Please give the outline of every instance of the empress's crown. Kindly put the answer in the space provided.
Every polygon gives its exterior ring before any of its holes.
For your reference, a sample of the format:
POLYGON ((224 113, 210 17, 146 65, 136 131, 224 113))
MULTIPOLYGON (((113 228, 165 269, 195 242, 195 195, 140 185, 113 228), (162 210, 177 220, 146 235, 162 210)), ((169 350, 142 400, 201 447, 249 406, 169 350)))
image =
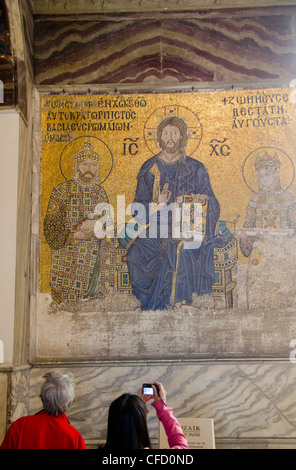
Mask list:
POLYGON ((86 160, 91 160, 99 162, 99 156, 94 150, 93 143, 92 145, 90 141, 87 141, 84 145, 83 149, 79 150, 73 157, 74 161, 76 162, 80 162, 86 160))
POLYGON ((273 156, 269 155, 266 150, 263 155, 259 153, 258 152, 257 157, 255 163, 255 167, 256 171, 258 171, 262 169, 267 169, 279 172, 280 170, 280 164, 281 166, 280 160, 276 152, 275 152, 273 156))

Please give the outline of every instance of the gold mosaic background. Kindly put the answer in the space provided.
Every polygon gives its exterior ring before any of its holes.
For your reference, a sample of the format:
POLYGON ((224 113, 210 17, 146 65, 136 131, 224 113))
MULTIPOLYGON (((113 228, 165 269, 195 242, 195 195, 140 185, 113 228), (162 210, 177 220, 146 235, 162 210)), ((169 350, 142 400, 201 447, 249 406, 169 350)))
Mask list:
MULTIPOLYGON (((89 139, 100 156, 100 178, 116 214, 117 195, 124 196, 126 208, 133 201, 139 169, 144 162, 159 151, 155 138, 155 131, 159 122, 167 115, 178 115, 186 120, 190 136, 187 147, 187 154, 202 162, 208 171, 212 188, 220 204, 220 220, 228 220, 230 229, 243 227, 248 202, 254 193, 258 191, 254 163, 258 151, 277 152, 281 162, 281 185, 296 196, 296 184, 294 180, 294 167, 296 163, 295 146, 296 125, 295 120, 296 112, 292 88, 276 89, 210 92, 198 92, 116 95, 45 95, 42 100, 41 202, 40 221, 41 245, 41 292, 50 292, 49 281, 51 251, 43 235, 43 223, 52 190, 60 183, 72 177, 73 154, 89 139)), ((238 263, 245 263, 248 259, 239 251, 238 263)), ((126 221, 131 218, 127 214, 126 221)))

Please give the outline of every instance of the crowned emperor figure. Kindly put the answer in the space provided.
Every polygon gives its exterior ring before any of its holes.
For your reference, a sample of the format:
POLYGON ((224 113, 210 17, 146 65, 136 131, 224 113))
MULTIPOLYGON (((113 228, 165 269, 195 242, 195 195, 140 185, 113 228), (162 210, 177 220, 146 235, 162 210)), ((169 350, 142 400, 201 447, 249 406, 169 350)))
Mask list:
POLYGON ((52 250, 51 258, 50 285, 53 302, 57 304, 64 302, 76 302, 90 297, 103 296, 112 286, 112 271, 110 274, 110 255, 112 251, 109 246, 112 241, 97 237, 94 231, 96 222, 98 218, 95 213, 95 209, 98 204, 108 203, 108 197, 105 190, 99 183, 99 155, 95 152, 92 144, 87 140, 83 147, 73 157, 73 177, 55 187, 51 194, 44 222, 44 234, 47 242, 52 250))

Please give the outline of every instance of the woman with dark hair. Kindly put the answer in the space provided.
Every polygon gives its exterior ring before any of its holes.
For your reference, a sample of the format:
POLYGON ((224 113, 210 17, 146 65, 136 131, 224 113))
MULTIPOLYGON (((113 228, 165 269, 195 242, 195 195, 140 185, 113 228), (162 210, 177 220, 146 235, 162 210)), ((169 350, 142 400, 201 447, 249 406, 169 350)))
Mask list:
POLYGON ((151 443, 148 430, 147 421, 147 409, 146 404, 149 400, 154 399, 152 405, 155 409, 158 417, 161 421, 166 432, 170 448, 179 448, 188 449, 187 440, 178 421, 173 415, 173 409, 168 407, 165 402, 166 398, 166 393, 163 387, 159 382, 154 382, 153 387, 154 393, 153 397, 142 394, 138 395, 126 393, 122 395, 112 402, 109 409, 107 437, 105 449, 109 450, 132 449, 147 449, 151 448, 151 443))

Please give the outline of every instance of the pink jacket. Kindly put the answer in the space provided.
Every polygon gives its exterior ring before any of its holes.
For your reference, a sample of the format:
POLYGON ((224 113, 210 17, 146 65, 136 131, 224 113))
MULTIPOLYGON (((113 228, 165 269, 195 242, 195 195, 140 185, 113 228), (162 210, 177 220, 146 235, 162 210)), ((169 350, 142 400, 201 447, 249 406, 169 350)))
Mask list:
POLYGON ((155 408, 157 415, 158 419, 162 422, 168 439, 168 443, 171 449, 188 449, 188 445, 187 440, 183 432, 180 424, 177 419, 173 414, 173 409, 166 406, 163 402, 159 400, 159 401, 150 403, 155 408))

